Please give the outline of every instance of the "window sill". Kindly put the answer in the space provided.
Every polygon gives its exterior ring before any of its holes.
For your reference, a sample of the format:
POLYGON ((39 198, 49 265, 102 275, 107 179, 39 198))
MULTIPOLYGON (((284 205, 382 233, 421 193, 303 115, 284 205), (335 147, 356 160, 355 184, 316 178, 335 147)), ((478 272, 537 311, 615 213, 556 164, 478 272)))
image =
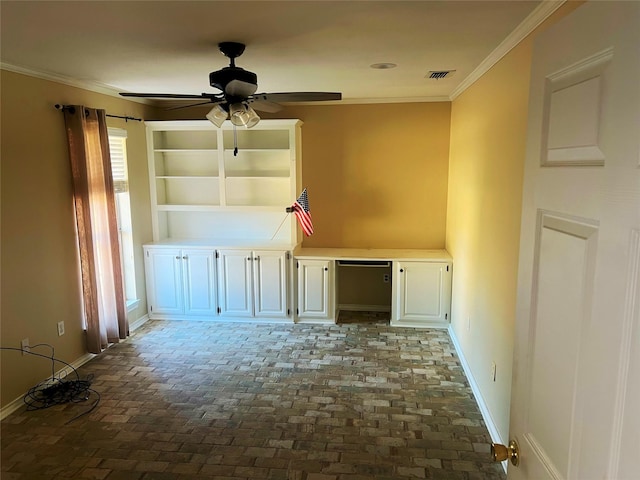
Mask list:
POLYGON ((133 311, 134 310, 138 307, 140 303, 140 299, 135 299, 131 300, 126 300, 126 305, 127 311, 128 313, 133 311))

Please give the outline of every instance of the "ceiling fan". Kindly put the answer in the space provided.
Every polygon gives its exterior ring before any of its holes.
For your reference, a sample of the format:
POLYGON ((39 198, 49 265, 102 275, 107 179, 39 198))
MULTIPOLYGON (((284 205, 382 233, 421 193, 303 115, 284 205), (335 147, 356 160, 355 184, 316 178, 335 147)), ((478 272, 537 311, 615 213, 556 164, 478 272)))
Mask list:
POLYGON ((235 59, 245 51, 245 44, 234 42, 223 42, 218 45, 220 52, 230 59, 230 65, 209 74, 209 82, 211 86, 218 89, 222 93, 178 94, 144 93, 137 93, 121 92, 120 96, 131 97, 177 99, 202 99, 206 101, 186 106, 190 107, 212 103, 216 106, 205 116, 217 126, 221 127, 224 121, 229 118, 234 126, 254 127, 260 119, 255 110, 275 113, 283 107, 276 102, 301 102, 341 100, 341 93, 327 92, 255 93, 257 89, 257 75, 253 73, 235 65, 235 59))

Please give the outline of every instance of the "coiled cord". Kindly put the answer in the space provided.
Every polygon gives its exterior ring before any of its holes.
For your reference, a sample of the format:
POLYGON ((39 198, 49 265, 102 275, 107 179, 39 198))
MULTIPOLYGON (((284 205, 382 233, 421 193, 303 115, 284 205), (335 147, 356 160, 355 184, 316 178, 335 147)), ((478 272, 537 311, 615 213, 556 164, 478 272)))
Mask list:
POLYGON ((23 400, 27 407, 27 411, 42 410, 57 405, 72 403, 80 403, 89 401, 92 395, 96 397, 89 409, 77 415, 64 424, 70 423, 94 410, 100 402, 100 394, 90 387, 94 375, 88 375, 85 380, 81 379, 76 369, 68 363, 55 358, 53 345, 47 344, 37 344, 28 348, 48 347, 52 350, 50 356, 19 348, 5 347, 0 347, 0 350, 16 351, 35 356, 50 359, 51 363, 51 377, 30 388, 24 396, 23 400), (71 369, 76 378, 70 381, 66 375, 56 375, 55 370, 56 361, 71 369))

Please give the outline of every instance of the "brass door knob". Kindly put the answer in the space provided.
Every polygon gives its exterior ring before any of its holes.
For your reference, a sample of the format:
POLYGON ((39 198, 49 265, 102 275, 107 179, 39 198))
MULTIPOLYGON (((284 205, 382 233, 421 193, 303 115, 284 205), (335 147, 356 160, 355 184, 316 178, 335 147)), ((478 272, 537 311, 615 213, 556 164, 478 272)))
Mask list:
POLYGON ((509 459, 514 466, 519 466, 519 446, 515 440, 511 440, 508 446, 492 443, 491 448, 491 454, 493 462, 501 462, 509 459))

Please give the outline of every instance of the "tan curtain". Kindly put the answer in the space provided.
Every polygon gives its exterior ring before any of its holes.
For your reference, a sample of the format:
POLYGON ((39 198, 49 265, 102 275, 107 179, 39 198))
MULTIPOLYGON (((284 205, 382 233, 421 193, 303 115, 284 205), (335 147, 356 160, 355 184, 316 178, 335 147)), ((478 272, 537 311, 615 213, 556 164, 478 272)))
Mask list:
POLYGON ((69 146, 74 188, 74 196, 80 256, 83 295, 87 332, 87 350, 92 353, 99 353, 111 343, 115 343, 129 335, 125 308, 113 184, 110 160, 105 110, 90 109, 80 106, 65 106, 64 115, 69 146))

